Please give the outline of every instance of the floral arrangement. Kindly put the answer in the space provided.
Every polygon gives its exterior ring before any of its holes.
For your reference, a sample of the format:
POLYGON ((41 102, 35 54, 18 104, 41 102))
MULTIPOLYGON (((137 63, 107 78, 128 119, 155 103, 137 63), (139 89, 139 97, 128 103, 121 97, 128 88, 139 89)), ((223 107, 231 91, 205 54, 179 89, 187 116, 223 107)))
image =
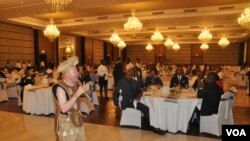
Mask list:
POLYGON ((181 92, 181 88, 179 87, 172 87, 171 89, 170 87, 170 92, 176 94, 181 92))

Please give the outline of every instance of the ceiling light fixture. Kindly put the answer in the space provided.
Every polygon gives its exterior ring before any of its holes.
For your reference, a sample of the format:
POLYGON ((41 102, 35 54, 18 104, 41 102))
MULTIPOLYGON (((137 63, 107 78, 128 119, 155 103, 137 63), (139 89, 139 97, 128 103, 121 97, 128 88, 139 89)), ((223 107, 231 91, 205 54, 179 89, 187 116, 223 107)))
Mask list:
POLYGON ((127 46, 126 45, 124 41, 123 40, 119 41, 119 43, 117 45, 118 48, 123 49, 127 46))
POLYGON ((121 40, 121 39, 117 33, 116 32, 115 30, 113 34, 112 32, 111 38, 110 36, 109 40, 113 45, 117 45, 121 40))
POLYGON ((202 46, 201 44, 200 49, 204 51, 208 49, 209 47, 207 43, 202 43, 202 46))
POLYGON ((164 44, 166 47, 171 48, 174 44, 174 43, 171 38, 167 38, 167 39, 164 44))
POLYGON ((146 47, 145 48, 146 50, 150 52, 151 51, 153 50, 153 45, 152 47, 151 43, 148 43, 146 47))
POLYGON ((245 9, 244 10, 244 11, 238 19, 238 22, 243 28, 250 29, 250 7, 249 7, 245 9))
POLYGON ((65 51, 66 51, 67 54, 70 54, 72 51, 71 47, 67 47, 65 51))
POLYGON ((65 7, 66 7, 73 1, 71 0, 45 0, 45 3, 51 5, 53 11, 60 12, 60 11, 64 11, 65 7))
POLYGON ((131 10, 132 16, 128 18, 127 22, 124 24, 124 28, 125 30, 133 33, 134 34, 142 29, 143 25, 141 21, 135 16, 135 10, 131 10))
POLYGON ((212 38, 213 37, 209 30, 206 28, 205 29, 204 28, 200 34, 199 33, 198 39, 204 43, 205 43, 209 42, 212 38))
POLYGON ((157 29, 153 34, 151 37, 151 40, 156 43, 159 43, 164 40, 164 38, 160 31, 157 29))
POLYGON ((178 43, 174 43, 174 46, 173 44, 172 48, 174 51, 178 51, 180 48, 179 44, 178 43))
POLYGON ((230 44, 229 40, 224 36, 219 40, 218 45, 219 43, 219 47, 220 45, 223 49, 224 48, 230 44))
POLYGON ((44 32, 44 36, 46 36, 52 43, 56 37, 57 38, 60 34, 60 32, 57 28, 56 25, 52 24, 54 23, 52 17, 50 20, 50 24, 48 24, 43 32, 44 32))

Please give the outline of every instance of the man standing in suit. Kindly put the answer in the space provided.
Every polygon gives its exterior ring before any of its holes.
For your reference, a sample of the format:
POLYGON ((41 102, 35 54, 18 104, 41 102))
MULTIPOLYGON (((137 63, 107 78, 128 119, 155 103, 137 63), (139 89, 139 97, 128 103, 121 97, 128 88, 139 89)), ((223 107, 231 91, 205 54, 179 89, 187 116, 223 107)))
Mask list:
POLYGON ((118 56, 117 60, 116 64, 115 64, 113 72, 114 82, 114 86, 116 86, 119 80, 123 78, 124 74, 123 69, 124 71, 123 67, 123 63, 122 65, 121 58, 119 57, 118 56))
POLYGON ((176 70, 176 74, 171 78, 170 87, 170 88, 175 87, 179 85, 183 88, 187 88, 189 86, 189 82, 187 77, 184 75, 183 70, 181 67, 178 67, 176 70))

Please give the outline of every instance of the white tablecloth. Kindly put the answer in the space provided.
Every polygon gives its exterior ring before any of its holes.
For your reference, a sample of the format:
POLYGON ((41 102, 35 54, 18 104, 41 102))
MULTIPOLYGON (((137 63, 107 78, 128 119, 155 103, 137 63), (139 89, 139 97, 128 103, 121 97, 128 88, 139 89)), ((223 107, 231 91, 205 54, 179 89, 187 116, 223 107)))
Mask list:
POLYGON ((18 91, 16 86, 14 86, 12 87, 6 88, 7 92, 9 98, 18 98, 19 96, 18 95, 18 91))
POLYGON ((4 86, 2 86, 1 85, 0 92, 0 102, 4 101, 8 101, 8 97, 6 89, 6 84, 4 83, 0 84, 4 86), (3 87, 3 89, 1 88, 3 87))
POLYGON ((198 102, 198 99, 192 98, 169 99, 166 99, 162 97, 159 97, 145 96, 145 102, 148 107, 149 107, 150 117, 150 125, 156 128, 160 128, 162 130, 168 130, 168 132, 176 133, 176 132, 180 131, 186 133, 188 128, 188 124, 194 110, 198 102))
POLYGON ((55 113, 55 105, 53 96, 52 92, 51 87, 46 87, 48 88, 42 88, 36 89, 33 91, 24 91, 23 100, 23 111, 25 111, 27 113, 39 115, 42 114, 47 115, 53 113, 55 113))

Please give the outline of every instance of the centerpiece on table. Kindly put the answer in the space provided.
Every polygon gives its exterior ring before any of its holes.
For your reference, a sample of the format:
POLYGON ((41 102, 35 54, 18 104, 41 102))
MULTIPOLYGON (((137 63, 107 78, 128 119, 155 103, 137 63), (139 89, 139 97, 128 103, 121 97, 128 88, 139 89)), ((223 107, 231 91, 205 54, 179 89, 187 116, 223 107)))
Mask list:
POLYGON ((160 90, 160 86, 158 85, 150 85, 149 87, 148 85, 148 90, 154 94, 155 94, 160 90))
POLYGON ((173 94, 177 94, 181 93, 181 87, 175 86, 177 87, 174 87, 170 88, 170 93, 173 94))

